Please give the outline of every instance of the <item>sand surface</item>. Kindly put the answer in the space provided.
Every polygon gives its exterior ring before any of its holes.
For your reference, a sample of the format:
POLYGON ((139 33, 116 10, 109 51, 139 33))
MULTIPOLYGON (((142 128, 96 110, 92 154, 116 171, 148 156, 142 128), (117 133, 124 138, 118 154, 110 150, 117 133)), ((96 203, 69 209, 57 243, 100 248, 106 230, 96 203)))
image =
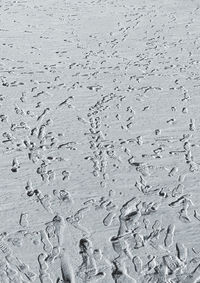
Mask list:
POLYGON ((196 0, 79 0, 26 0, 13 1, 0 0, 0 224, 0 283, 132 283, 200 283, 200 1, 196 0))

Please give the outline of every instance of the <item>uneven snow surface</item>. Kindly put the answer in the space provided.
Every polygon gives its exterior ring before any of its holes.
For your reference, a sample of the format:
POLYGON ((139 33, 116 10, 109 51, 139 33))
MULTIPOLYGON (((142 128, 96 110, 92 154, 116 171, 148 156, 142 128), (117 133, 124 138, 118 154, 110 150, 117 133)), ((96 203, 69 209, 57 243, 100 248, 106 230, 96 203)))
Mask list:
POLYGON ((194 0, 18 0, 0 0, 0 283, 153 283, 200 283, 200 0, 194 0))

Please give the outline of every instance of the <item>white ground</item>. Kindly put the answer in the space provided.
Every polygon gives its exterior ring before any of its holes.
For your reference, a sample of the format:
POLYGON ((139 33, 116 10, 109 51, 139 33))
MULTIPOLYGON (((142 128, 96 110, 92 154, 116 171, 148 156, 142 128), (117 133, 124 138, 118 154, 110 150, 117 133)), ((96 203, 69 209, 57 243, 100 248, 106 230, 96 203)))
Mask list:
POLYGON ((189 283, 200 282, 200 174, 200 20, 200 1, 182 0, 116 0, 82 1, 46 0, 8 1, 2 0, 0 6, 0 180, 0 283, 22 282, 51 283, 81 283, 85 282, 120 283, 189 283))

